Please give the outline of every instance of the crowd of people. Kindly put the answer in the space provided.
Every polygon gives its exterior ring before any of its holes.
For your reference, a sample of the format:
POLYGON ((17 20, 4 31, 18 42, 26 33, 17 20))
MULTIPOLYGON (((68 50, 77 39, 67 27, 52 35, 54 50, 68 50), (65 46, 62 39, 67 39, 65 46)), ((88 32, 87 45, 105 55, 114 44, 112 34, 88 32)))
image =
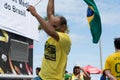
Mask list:
POLYGON ((65 73, 64 76, 64 80, 90 80, 91 78, 90 73, 86 71, 78 65, 75 65, 73 69, 73 73, 71 74, 65 73))
MULTIPOLYGON (((64 79, 62 80, 90 80, 91 78, 90 73, 86 71, 83 71, 85 70, 78 65, 75 65, 73 69, 73 73, 68 73, 68 71, 66 69, 64 75, 64 79)), ((42 68, 38 67, 36 69, 36 77, 33 79, 31 80, 41 80, 39 78, 39 74, 41 69, 42 68)))
MULTIPOLYGON (((41 26, 44 31, 50 36, 46 42, 45 45, 44 57, 43 57, 41 69, 37 75, 39 76, 35 79, 38 80, 64 80, 65 77, 65 80, 89 80, 91 79, 90 75, 91 74, 87 72, 79 66, 75 66, 73 69, 73 74, 70 76, 68 76, 67 71, 65 75, 66 66, 68 58, 69 53, 71 48, 71 41, 69 36, 66 32, 65 34, 67 27, 67 21, 65 17, 61 16, 55 16, 54 13, 54 0, 48 0, 47 11, 47 15, 48 21, 44 20, 37 12, 34 6, 30 5, 27 10, 35 17, 42 26, 41 26)), ((115 52, 109 56, 108 57, 106 60, 105 65, 103 72, 103 77, 102 75, 101 80, 107 80, 105 79, 114 80, 120 80, 120 38, 115 38, 114 43, 115 48, 115 52)))

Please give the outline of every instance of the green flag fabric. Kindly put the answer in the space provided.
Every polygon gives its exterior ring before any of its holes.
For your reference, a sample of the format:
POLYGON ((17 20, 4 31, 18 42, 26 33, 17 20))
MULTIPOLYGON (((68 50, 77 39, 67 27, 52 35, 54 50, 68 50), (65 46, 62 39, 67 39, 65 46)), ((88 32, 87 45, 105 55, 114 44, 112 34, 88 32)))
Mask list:
POLYGON ((102 32, 101 21, 100 17, 99 12, 95 3, 94 0, 84 0, 88 6, 87 13, 87 18, 89 25, 92 36, 93 40, 93 43, 98 43, 99 40, 102 32))

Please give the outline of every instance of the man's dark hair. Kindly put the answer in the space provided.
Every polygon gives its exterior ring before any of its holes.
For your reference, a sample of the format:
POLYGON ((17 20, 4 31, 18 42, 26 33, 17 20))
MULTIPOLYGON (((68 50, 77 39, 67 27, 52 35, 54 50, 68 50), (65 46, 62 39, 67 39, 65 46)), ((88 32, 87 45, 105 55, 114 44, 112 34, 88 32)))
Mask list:
POLYGON ((39 67, 37 67, 36 70, 40 71, 42 69, 39 67))
POLYGON ((76 68, 80 69, 80 67, 78 66, 74 66, 73 71, 74 75, 75 73, 75 69, 78 69, 76 68))
POLYGON ((116 49, 120 49, 120 38, 115 38, 114 41, 114 45, 116 49))
POLYGON ((60 16, 61 25, 65 24, 66 26, 67 24, 67 20, 64 18, 66 17, 60 16))
POLYGON ((65 74, 68 73, 67 69, 66 71, 65 69, 65 74))

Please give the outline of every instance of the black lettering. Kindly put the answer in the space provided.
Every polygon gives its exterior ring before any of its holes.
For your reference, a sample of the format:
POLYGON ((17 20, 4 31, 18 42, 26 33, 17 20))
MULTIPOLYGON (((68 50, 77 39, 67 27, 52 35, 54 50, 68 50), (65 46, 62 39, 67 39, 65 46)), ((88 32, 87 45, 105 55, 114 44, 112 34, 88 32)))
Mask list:
POLYGON ((12 9, 12 11, 19 14, 23 16, 26 16, 26 14, 25 10, 23 10, 17 9, 13 4, 12 9))
POLYGON ((11 10, 11 6, 9 4, 5 3, 4 6, 5 9, 11 10))
POLYGON ((16 7, 14 6, 12 6, 13 12, 16 12, 16 7))
POLYGON ((11 0, 16 3, 17 3, 17 0, 11 0))
POLYGON ((7 3, 5 3, 4 6, 5 9, 7 9, 7 3))
POLYGON ((22 6, 23 2, 22 0, 21 0, 19 0, 19 4, 21 4, 22 6))
POLYGON ((19 4, 27 8, 29 6, 29 2, 24 2, 23 0, 19 0, 19 4))

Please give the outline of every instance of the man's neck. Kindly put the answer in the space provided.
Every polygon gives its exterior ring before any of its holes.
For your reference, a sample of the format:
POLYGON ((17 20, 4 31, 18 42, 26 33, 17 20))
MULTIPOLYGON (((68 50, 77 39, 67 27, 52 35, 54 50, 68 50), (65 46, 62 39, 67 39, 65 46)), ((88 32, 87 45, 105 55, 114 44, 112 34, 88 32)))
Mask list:
POLYGON ((120 52, 120 49, 116 49, 116 52, 120 52))

